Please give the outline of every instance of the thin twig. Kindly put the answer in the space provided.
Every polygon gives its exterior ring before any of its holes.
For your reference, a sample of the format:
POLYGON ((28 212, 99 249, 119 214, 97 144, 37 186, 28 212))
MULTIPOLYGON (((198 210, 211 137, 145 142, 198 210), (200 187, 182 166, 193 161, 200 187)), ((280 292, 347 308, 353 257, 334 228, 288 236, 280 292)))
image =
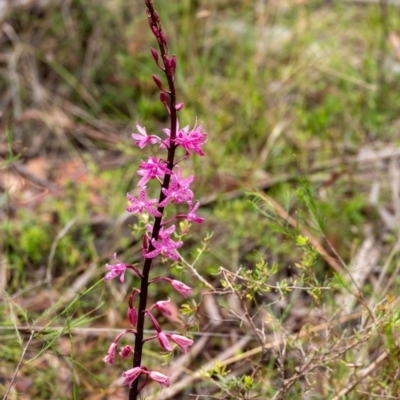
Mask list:
MULTIPOLYGON (((36 336, 40 335, 53 334, 58 334, 64 331, 64 335, 68 335, 72 334, 100 336, 106 334, 111 334, 115 336, 126 331, 126 329, 110 328, 72 328, 65 332, 65 327, 60 326, 50 327, 40 326, 36 326, 35 330, 36 336)), ((210 337, 231 338, 233 334, 229 333, 203 332, 198 331, 190 331, 190 335, 202 337, 210 337)), ((31 327, 23 325, 24 326, 1 326, 0 331, 15 331, 16 328, 20 333, 28 333, 31 331, 31 327)), ((153 329, 145 329, 143 332, 150 335, 154 335, 157 331, 153 329)), ((176 333, 176 330, 162 330, 166 333, 176 333)), ((238 335, 238 337, 244 337, 244 335, 238 335)), ((248 334, 245 336, 249 336, 248 334)))
POLYGON ((192 264, 188 263, 180 254, 180 259, 185 266, 192 272, 192 274, 196 276, 198 280, 199 280, 204 284, 210 289, 214 292, 216 289, 204 278, 198 273, 194 266, 199 258, 199 257, 201 253, 199 253, 199 254, 192 264))

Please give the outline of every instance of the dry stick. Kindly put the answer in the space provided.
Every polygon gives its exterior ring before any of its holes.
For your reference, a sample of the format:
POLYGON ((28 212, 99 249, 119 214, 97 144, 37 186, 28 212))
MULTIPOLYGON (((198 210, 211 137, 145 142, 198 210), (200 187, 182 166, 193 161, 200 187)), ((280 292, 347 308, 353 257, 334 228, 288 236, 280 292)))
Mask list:
POLYGON ((50 181, 46 179, 44 179, 30 172, 26 166, 20 162, 16 161, 10 164, 10 166, 17 172, 26 179, 41 187, 47 188, 49 190, 54 191, 58 191, 59 189, 57 185, 50 181))
MULTIPOLYGON (((64 336, 74 334, 74 335, 91 336, 100 336, 107 335, 114 336, 126 332, 126 329, 110 328, 72 328, 65 332, 65 327, 61 326, 50 327, 46 326, 36 326, 35 329, 36 339, 41 335, 54 334, 62 334, 59 336, 64 336)), ((228 333, 220 333, 209 331, 205 332, 197 331, 189 331, 192 336, 207 337, 232 338, 232 335, 228 333)), ((21 326, 0 326, 0 332, 17 330, 19 333, 28 334, 32 332, 32 328, 26 324, 21 326)), ((154 329, 146 329, 143 333, 154 335, 157 331, 154 329)), ((166 333, 176 333, 176 330, 162 330, 166 333)), ((186 354, 193 354, 192 347, 191 348, 191 352, 186 354)), ((239 338, 245 337, 243 334, 239 338)))
POLYGON ((23 359, 28 348, 32 340, 35 333, 35 332, 36 331, 32 330, 28 341, 25 347, 24 348, 19 361, 8 388, 3 398, 3 400, 7 400, 8 396, 9 393, 13 385, 18 372, 21 366, 23 359))
POLYGON ((197 262, 200 257, 201 253, 202 252, 200 252, 192 264, 188 263, 180 254, 180 259, 185 266, 192 272, 192 274, 196 276, 198 280, 199 280, 206 286, 214 292, 217 290, 205 279, 205 278, 201 276, 195 268, 194 266, 197 262))
POLYGON ((88 137, 92 139, 112 144, 116 144, 121 142, 120 138, 108 128, 107 128, 102 132, 89 126, 82 124, 78 124, 71 119, 62 109, 54 108, 51 111, 46 113, 39 110, 33 109, 25 111, 20 117, 14 119, 14 124, 18 126, 30 121, 38 121, 45 124, 52 129, 56 127, 72 131, 79 131, 88 137))

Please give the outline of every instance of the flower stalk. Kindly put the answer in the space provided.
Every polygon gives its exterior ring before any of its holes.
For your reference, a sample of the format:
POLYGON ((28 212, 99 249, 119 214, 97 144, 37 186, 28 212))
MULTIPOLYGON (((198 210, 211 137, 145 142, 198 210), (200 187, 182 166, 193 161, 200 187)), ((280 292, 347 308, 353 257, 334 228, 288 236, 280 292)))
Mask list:
MULTIPOLYGON (((181 168, 178 164, 194 153, 204 157, 202 147, 206 142, 207 134, 201 131, 202 125, 196 126, 190 131, 189 125, 180 129, 177 114, 183 107, 183 103, 176 103, 175 74, 177 63, 175 55, 168 56, 168 40, 162 29, 159 15, 154 8, 152 0, 145 0, 147 18, 151 29, 158 43, 159 51, 151 47, 151 54, 156 64, 162 71, 167 82, 167 87, 163 87, 163 81, 156 75, 151 76, 160 93, 160 101, 164 104, 170 120, 170 127, 163 129, 165 136, 148 135, 145 128, 136 123, 138 132, 131 135, 139 149, 143 149, 148 145, 159 145, 160 149, 167 150, 167 161, 151 156, 140 164, 138 173, 141 177, 138 183, 140 189, 139 200, 127 193, 127 198, 131 205, 127 207, 127 211, 140 214, 145 213, 154 217, 154 224, 146 225, 147 232, 143 235, 142 248, 144 262, 142 272, 136 266, 122 263, 114 253, 115 265, 105 265, 109 271, 105 277, 106 282, 118 276, 123 284, 126 270, 132 270, 141 281, 140 288, 133 288, 129 296, 127 316, 130 323, 135 329, 125 331, 135 335, 134 349, 129 345, 122 347, 119 353, 121 360, 128 358, 133 354, 132 368, 123 372, 124 383, 130 386, 129 400, 137 400, 139 393, 151 379, 158 383, 163 387, 169 387, 170 381, 168 377, 156 371, 149 371, 142 363, 143 344, 153 339, 157 339, 162 351, 167 352, 174 351, 171 342, 186 353, 194 341, 182 335, 165 333, 153 313, 157 310, 167 316, 171 314, 169 308, 170 300, 160 300, 148 307, 148 293, 150 284, 166 282, 185 298, 191 294, 191 288, 180 281, 164 276, 160 276, 150 279, 150 273, 155 259, 159 256, 175 261, 179 259, 178 249, 184 244, 181 240, 175 241, 171 236, 175 234, 176 226, 171 224, 174 220, 184 218, 189 222, 201 223, 204 219, 195 215, 200 203, 193 201, 193 193, 189 186, 193 181, 193 176, 183 177, 181 168), (168 205, 186 202, 188 209, 186 214, 180 213, 164 222, 164 210, 168 205), (159 200, 147 198, 147 185, 158 182, 160 186, 159 200), (146 320, 151 323, 156 331, 156 335, 145 339, 144 332, 146 320), (175 154, 179 147, 185 151, 176 162, 175 154), (134 304, 134 300, 139 297, 138 308, 134 304)), ((114 340, 103 361, 114 364, 118 348, 119 335, 114 340)), ((187 227, 181 235, 186 234, 187 227)))

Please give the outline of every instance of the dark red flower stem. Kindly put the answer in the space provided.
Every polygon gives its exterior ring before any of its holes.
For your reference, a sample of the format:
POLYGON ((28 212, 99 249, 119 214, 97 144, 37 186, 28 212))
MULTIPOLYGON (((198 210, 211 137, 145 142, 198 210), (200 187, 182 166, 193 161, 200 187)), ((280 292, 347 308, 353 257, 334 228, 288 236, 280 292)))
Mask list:
MULTIPOLYGON (((159 46, 161 58, 164 65, 164 72, 168 83, 170 100, 169 104, 170 110, 170 144, 168 151, 167 168, 172 170, 174 166, 174 159, 176 147, 175 142, 177 126, 176 95, 174 80, 174 73, 165 61, 168 49, 162 38, 162 30, 158 15, 154 9, 152 0, 145 0, 149 22, 152 28, 153 32, 157 31, 159 34, 157 38, 159 46)), ((138 315, 137 329, 134 352, 133 367, 140 367, 142 359, 144 322, 145 322, 145 311, 147 308, 147 303, 149 280, 149 274, 153 259, 147 257, 144 262, 141 282, 138 315)), ((157 207, 162 216, 155 218, 151 239, 157 240, 162 223, 162 218, 164 207, 157 207)), ((139 388, 139 377, 133 383, 130 389, 129 396, 129 400, 137 400, 140 390, 144 387, 145 382, 139 388)), ((170 183, 171 175, 166 174, 163 181, 162 188, 168 189, 170 183)), ((159 199, 160 204, 166 197, 161 189, 159 199)), ((150 240, 148 252, 154 251, 154 246, 150 240)))

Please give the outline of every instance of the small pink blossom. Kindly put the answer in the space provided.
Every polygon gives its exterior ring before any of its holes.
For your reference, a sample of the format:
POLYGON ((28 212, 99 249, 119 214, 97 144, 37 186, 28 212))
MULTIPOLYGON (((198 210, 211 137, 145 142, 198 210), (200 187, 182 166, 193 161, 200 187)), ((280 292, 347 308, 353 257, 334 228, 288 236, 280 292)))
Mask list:
POLYGON ((133 348, 129 345, 125 346, 124 346, 119 353, 122 360, 129 358, 130 354, 133 354, 134 352, 133 348))
MULTIPOLYGON (((175 140, 175 144, 179 145, 185 149, 187 155, 191 155, 193 151, 201 156, 205 155, 202 150, 202 146, 207 142, 207 133, 201 133, 202 125, 196 126, 190 131, 189 125, 179 130, 179 123, 177 120, 177 132, 175 140)), ((169 137, 161 143, 160 148, 164 148, 170 145, 170 140, 171 132, 169 128, 163 129, 164 133, 169 137)))
POLYGON ((168 388, 170 385, 170 378, 166 376, 159 372, 153 371, 152 370, 149 374, 148 373, 149 377, 161 385, 161 386, 166 387, 168 388))
POLYGON ((136 367, 123 372, 122 374, 125 379, 125 380, 123 383, 123 385, 127 385, 132 386, 132 383, 144 372, 142 367, 136 367))
POLYGON ((161 347, 164 351, 171 352, 172 350, 171 344, 170 344, 166 335, 163 331, 159 331, 157 334, 157 338, 161 347))
POLYGON ((170 282, 174 289, 176 290, 186 298, 186 297, 190 295, 192 289, 188 286, 181 282, 177 280, 171 280, 170 282))
POLYGON ((173 334, 170 337, 170 339, 174 342, 181 348, 184 353, 186 353, 188 352, 188 348, 194 343, 193 340, 190 339, 184 336, 173 334))
POLYGON ((156 199, 146 200, 146 186, 142 186, 140 191, 139 200, 127 193, 127 197, 131 205, 126 208, 127 212, 132 212, 141 213, 145 210, 150 214, 156 217, 161 217, 161 213, 152 206, 158 202, 156 199))
POLYGON ((181 130, 179 132, 177 136, 176 143, 181 146, 185 149, 187 154, 190 155, 193 151, 201 156, 205 155, 202 150, 202 146, 206 143, 207 134, 201 132, 202 125, 197 126, 190 132, 188 126, 181 130))
POLYGON ((103 359, 103 361, 110 364, 114 364, 117 348, 117 343, 113 342, 112 342, 110 346, 106 356, 103 359))
POLYGON ((135 143, 137 145, 142 149, 149 143, 154 144, 160 142, 161 139, 159 137, 151 135, 149 136, 146 131, 146 127, 141 127, 136 121, 136 125, 138 132, 139 130, 139 134, 135 133, 132 134, 132 138, 136 140, 135 143))
POLYGON ((170 299, 169 299, 165 301, 158 301, 150 308, 158 308, 163 314, 167 316, 171 316, 172 314, 172 313, 169 308, 170 304, 170 299))
POLYGON ((160 254, 165 257, 168 258, 172 259, 176 261, 179 259, 179 255, 176 251, 176 249, 182 246, 184 242, 180 241, 176 242, 171 239, 167 240, 165 240, 161 243, 160 243, 154 239, 152 239, 152 244, 155 249, 152 251, 144 255, 145 258, 153 258, 160 254))
POLYGON ((117 264, 113 265, 106 264, 106 268, 111 271, 107 273, 104 278, 105 281, 108 281, 118 276, 119 275, 121 275, 120 278, 121 283, 124 283, 125 279, 124 280, 124 275, 127 268, 127 266, 119 261, 116 256, 116 252, 113 255, 114 260, 116 260, 117 264))
MULTIPOLYGON (((158 240, 165 242, 171 240, 170 235, 175 232, 176 228, 176 226, 175 225, 171 225, 170 227, 164 230, 164 228, 162 227, 160 228, 158 236, 158 240)), ((153 230, 153 226, 150 224, 146 224, 146 228, 150 235, 151 235, 153 230)))
POLYGON ((162 161, 153 156, 150 156, 147 162, 143 161, 140 163, 138 173, 142 177, 139 182, 137 186, 142 187, 146 185, 149 180, 159 178, 163 178, 167 174, 172 174, 172 171, 168 169, 162 161))
POLYGON ((193 192, 188 188, 193 181, 193 176, 189 176, 183 179, 181 169, 178 165, 176 168, 177 172, 172 175, 170 184, 168 189, 163 188, 162 190, 165 197, 163 201, 159 203, 159 207, 163 207, 172 202, 175 203, 179 203, 185 201, 190 201, 193 197, 193 192))
POLYGON ((192 221, 198 223, 202 223, 204 220, 205 219, 197 216, 196 217, 196 212, 200 205, 200 203, 198 200, 193 207, 192 205, 192 201, 190 200, 188 201, 189 207, 189 211, 186 218, 187 218, 188 221, 192 221))
POLYGON ((129 321, 132 326, 136 326, 138 319, 138 317, 137 312, 135 307, 129 307, 127 312, 127 316, 129 321))

